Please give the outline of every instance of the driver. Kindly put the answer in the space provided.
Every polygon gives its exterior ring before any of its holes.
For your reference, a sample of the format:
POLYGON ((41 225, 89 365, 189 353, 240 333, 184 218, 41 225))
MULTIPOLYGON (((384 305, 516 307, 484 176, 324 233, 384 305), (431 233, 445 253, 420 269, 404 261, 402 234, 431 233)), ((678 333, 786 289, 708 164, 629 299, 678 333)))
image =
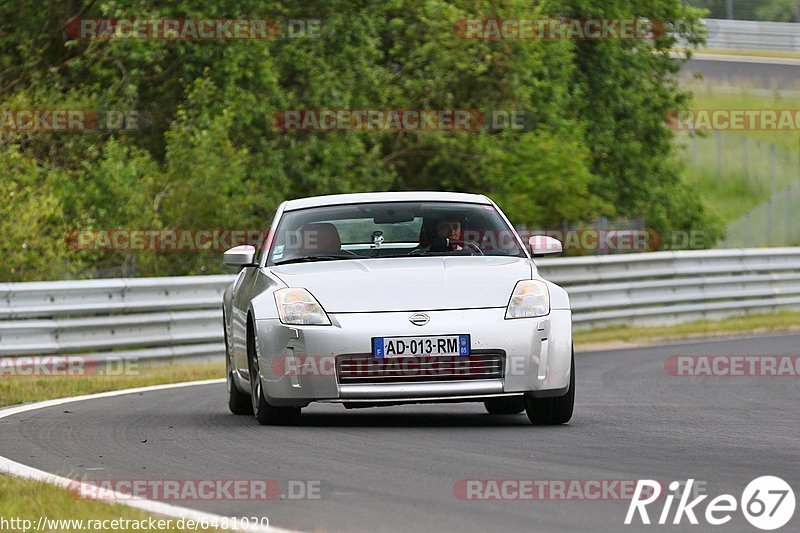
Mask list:
POLYGON ((461 222, 457 220, 440 220, 437 224, 436 229, 437 235, 447 238, 454 241, 457 241, 461 239, 461 222))
POLYGON ((461 221, 453 218, 446 218, 437 221, 435 228, 435 232, 427 245, 423 245, 420 249, 421 252, 445 252, 463 250, 463 248, 460 244, 462 237, 462 225, 461 221))
POLYGON ((438 244, 448 250, 461 250, 464 248, 457 243, 461 241, 461 235, 462 231, 461 222, 457 220, 440 220, 437 224, 436 229, 437 237, 432 244, 431 249, 434 244, 438 244), (445 239, 447 240, 441 243, 441 239, 445 239))

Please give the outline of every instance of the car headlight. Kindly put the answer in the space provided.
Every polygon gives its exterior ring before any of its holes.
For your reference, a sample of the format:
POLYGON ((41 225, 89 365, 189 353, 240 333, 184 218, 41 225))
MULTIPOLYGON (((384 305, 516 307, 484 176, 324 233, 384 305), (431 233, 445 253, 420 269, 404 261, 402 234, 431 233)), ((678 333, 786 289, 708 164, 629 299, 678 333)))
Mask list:
POLYGON ((549 292, 546 284, 538 280, 524 280, 518 282, 515 287, 510 299, 505 316, 506 319, 526 318, 544 316, 550 313, 550 305, 549 292))
POLYGON ((317 300, 306 289, 300 288, 284 288, 278 290, 274 293, 279 316, 281 322, 288 325, 330 325, 331 323, 326 313, 317 300))

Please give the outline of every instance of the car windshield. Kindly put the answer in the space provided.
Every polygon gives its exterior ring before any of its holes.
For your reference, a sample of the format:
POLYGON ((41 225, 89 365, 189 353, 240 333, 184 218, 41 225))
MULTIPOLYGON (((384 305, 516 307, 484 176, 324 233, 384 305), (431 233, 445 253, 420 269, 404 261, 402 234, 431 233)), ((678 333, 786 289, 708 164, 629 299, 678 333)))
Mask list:
POLYGON ((520 245, 516 235, 492 205, 449 202, 393 202, 389 203, 369 203, 316 207, 287 212, 281 217, 269 255, 269 264, 275 265, 302 262, 372 258, 433 256, 473 256, 477 255, 527 257, 520 245))

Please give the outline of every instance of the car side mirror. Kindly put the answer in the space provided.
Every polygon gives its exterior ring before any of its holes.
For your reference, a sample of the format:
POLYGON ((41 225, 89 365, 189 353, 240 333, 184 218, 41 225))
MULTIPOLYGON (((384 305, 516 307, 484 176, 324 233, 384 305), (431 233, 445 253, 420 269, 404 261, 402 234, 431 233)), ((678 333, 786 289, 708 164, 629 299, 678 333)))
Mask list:
POLYGON ((229 266, 236 266, 241 267, 254 265, 256 249, 251 245, 241 245, 229 249, 223 253, 223 264, 229 266))
POLYGON ((562 243, 558 240, 552 237, 540 235, 534 235, 529 238, 529 243, 533 257, 540 257, 548 255, 561 254, 563 250, 562 243))

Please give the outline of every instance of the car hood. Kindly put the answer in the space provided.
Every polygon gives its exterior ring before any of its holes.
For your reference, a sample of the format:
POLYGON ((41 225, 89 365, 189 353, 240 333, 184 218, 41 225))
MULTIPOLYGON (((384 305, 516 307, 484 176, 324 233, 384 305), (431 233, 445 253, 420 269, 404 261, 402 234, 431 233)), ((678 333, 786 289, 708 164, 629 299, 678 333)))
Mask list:
POLYGON ((531 263, 527 259, 503 257, 421 257, 417 258, 365 259, 303 263, 272 267, 271 271, 290 287, 303 287, 311 292, 327 312, 421 311, 426 310, 506 307, 516 282, 523 279, 531 279, 532 271, 531 263))

